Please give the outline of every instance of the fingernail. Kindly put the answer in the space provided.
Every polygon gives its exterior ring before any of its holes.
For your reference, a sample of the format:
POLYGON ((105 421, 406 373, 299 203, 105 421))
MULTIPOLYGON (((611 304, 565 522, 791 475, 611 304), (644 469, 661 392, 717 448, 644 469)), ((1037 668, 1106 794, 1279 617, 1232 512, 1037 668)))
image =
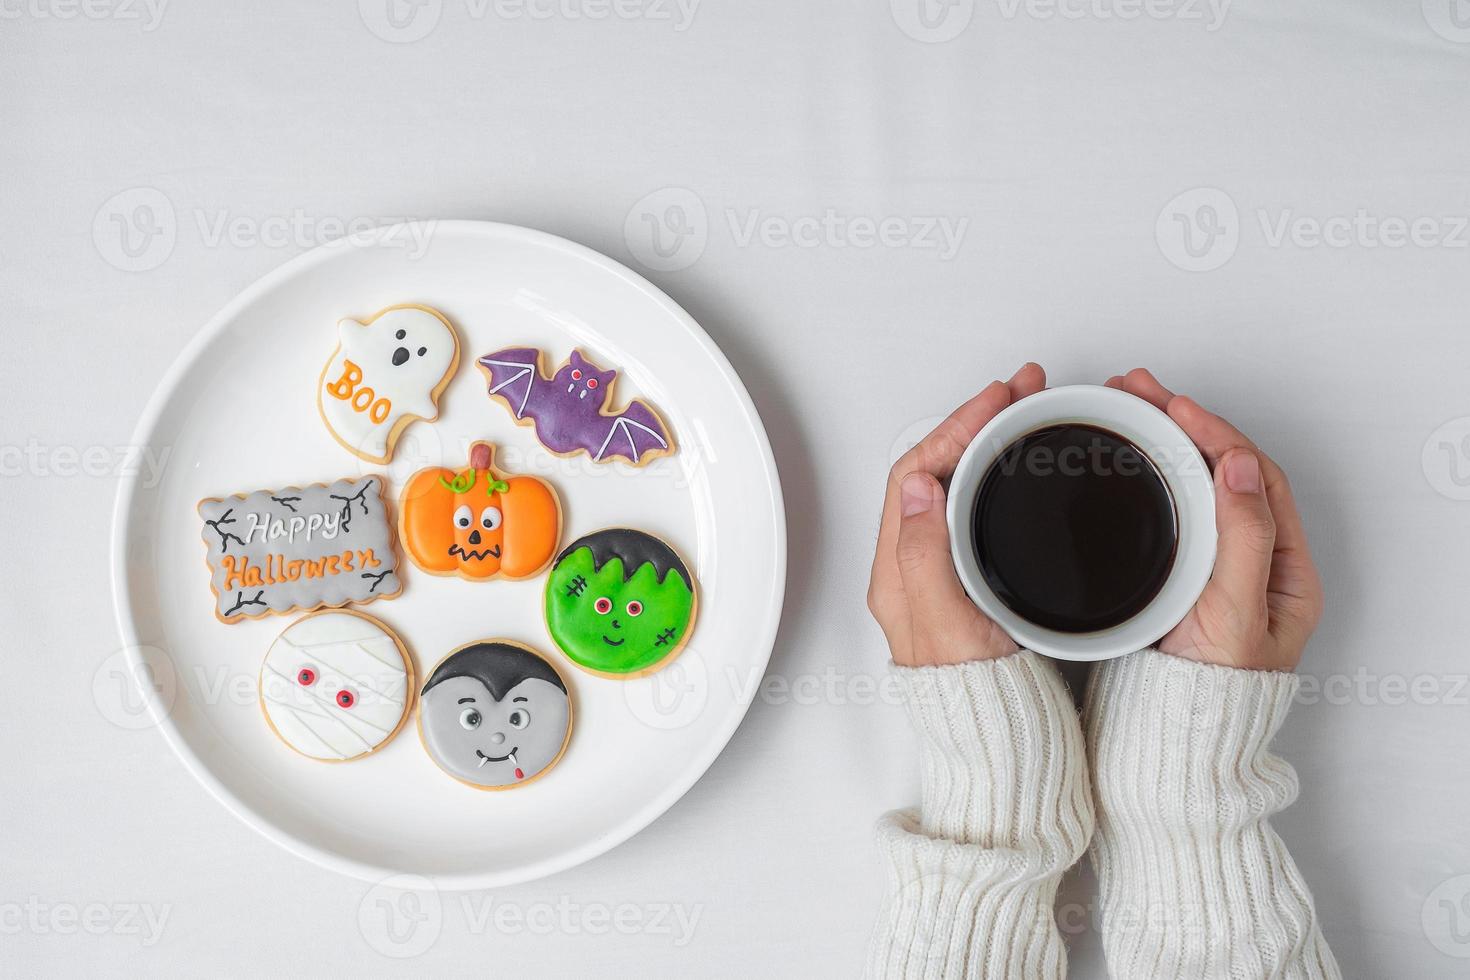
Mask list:
POLYGON ((909 473, 901 482, 901 507, 903 516, 908 517, 923 513, 929 510, 932 505, 932 485, 927 477, 919 473, 909 473))
POLYGON ((1261 489, 1261 478, 1259 462, 1256 456, 1249 452, 1239 452, 1231 456, 1226 462, 1225 482, 1228 488, 1234 493, 1258 493, 1261 489))

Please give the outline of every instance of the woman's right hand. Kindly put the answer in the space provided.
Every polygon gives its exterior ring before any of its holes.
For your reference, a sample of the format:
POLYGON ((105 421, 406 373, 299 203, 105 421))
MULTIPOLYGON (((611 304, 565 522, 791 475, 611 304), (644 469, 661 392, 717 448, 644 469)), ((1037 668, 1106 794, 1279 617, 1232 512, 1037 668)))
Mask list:
POLYGON ((1144 399, 1170 416, 1196 444, 1211 468, 1215 480, 1218 553, 1211 580, 1187 617, 1157 644, 1159 651, 1203 663, 1260 670, 1293 671, 1322 613, 1323 593, 1289 484, 1283 470, 1229 422, 1165 388, 1149 371, 1140 368, 1108 380, 1107 385, 1144 399))

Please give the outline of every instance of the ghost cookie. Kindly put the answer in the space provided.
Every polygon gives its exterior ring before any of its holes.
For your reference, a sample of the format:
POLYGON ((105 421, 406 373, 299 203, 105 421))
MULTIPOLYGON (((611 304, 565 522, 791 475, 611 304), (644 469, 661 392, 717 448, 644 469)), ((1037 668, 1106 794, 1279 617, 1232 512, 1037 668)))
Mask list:
POLYGON ((386 308, 365 321, 346 318, 338 322, 339 343, 323 370, 318 385, 317 397, 320 414, 333 437, 348 450, 368 462, 387 463, 402 429, 416 418, 437 419, 437 400, 460 362, 458 333, 441 313, 425 306, 401 305, 386 308))
POLYGON ((422 689, 418 710, 418 728, 423 745, 434 762, 450 776, 476 789, 503 790, 521 787, 544 775, 559 761, 571 737, 572 705, 565 682, 551 664, 530 648, 508 640, 484 640, 461 646, 438 663, 422 689))
POLYGON ((287 627, 272 644, 263 661, 259 679, 260 704, 269 727, 288 747, 309 758, 334 762, 349 761, 372 753, 396 736, 408 715, 414 684, 412 663, 398 637, 376 618, 355 611, 331 610, 310 614, 287 627))
POLYGON ((612 392, 618 371, 601 369, 575 348, 568 359, 548 380, 543 371, 541 350, 533 348, 509 348, 480 357, 477 364, 487 378, 489 396, 504 402, 520 425, 534 425, 538 440, 552 453, 566 457, 583 452, 599 463, 622 457, 631 466, 639 466, 675 451, 674 438, 658 412, 647 402, 636 399, 617 409, 612 392))
POLYGON ((697 604, 694 579, 685 563, 669 545, 644 531, 612 527, 585 536, 568 545, 556 559, 545 590, 545 614, 549 635, 574 664, 592 673, 613 678, 631 678, 656 671, 680 653, 693 629, 697 604))

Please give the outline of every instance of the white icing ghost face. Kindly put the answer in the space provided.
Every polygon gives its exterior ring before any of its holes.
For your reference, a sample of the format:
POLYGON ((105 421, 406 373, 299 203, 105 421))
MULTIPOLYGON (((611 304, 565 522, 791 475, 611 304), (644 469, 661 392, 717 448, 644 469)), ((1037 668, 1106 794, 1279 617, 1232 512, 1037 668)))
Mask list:
POLYGON ((551 767, 560 756, 570 736, 571 704, 556 672, 531 651, 510 644, 489 642, 461 649, 436 668, 423 693, 418 717, 423 743, 436 764, 456 778, 479 788, 506 789, 526 783, 551 767))
POLYGON ((338 322, 339 346, 322 375, 318 395, 322 414, 333 435, 353 452, 370 460, 387 461, 399 426, 410 418, 434 419, 437 415, 435 393, 458 362, 458 338, 452 327, 437 314, 422 308, 405 307, 386 310, 365 323, 349 318, 338 322))
POLYGON ((273 730, 288 746, 311 758, 334 761, 350 760, 372 752, 392 738, 406 716, 412 678, 408 664, 394 635, 377 621, 360 613, 333 611, 309 615, 285 629, 268 650, 260 674, 260 701, 273 730))

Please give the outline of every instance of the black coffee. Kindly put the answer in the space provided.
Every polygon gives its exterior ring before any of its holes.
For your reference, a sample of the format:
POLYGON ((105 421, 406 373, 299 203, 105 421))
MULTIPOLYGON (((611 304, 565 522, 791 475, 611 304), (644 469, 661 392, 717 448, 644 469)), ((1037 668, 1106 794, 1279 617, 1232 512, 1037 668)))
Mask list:
POLYGON ((1145 608, 1161 590, 1174 560, 1177 537, 1176 512, 1167 485, 1153 463, 1131 443, 1112 432, 1082 424, 1058 424, 1029 433, 1008 447, 983 476, 974 507, 974 546, 983 578, 998 598, 1015 613, 1040 626, 1069 633, 1094 632, 1123 623, 1145 608))

